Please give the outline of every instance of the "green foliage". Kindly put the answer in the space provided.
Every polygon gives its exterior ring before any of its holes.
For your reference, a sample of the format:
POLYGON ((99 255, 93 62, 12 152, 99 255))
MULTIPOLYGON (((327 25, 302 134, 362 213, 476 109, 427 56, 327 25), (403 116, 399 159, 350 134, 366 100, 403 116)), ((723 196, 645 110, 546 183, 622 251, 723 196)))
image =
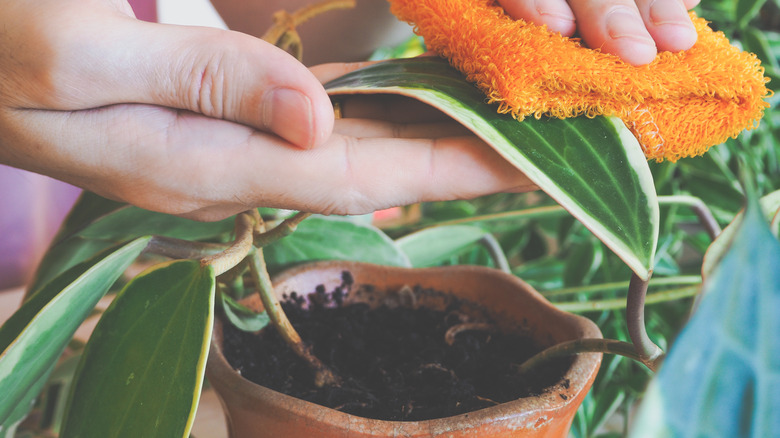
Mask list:
POLYGON ((66 437, 188 437, 200 395, 213 322, 215 280, 213 268, 201 266, 198 261, 186 260, 170 262, 140 274, 124 288, 104 314, 92 335, 82 358, 66 412, 66 419, 61 436, 66 437))
POLYGON ((704 296, 699 307, 673 347, 646 398, 634 435, 640 437, 737 437, 772 437, 780 427, 777 392, 780 388, 780 342, 776 336, 780 329, 780 320, 776 315, 780 305, 780 243, 771 233, 757 201, 753 196, 726 253, 704 285, 704 296))
MULTIPOLYGON (((526 119, 522 124, 496 113, 477 92, 441 62, 416 60, 380 66, 330 84, 331 92, 396 92, 436 105, 475 131, 544 189, 544 193, 492 195, 478 199, 422 204, 420 218, 381 231, 361 218, 311 217, 292 234, 264 249, 266 262, 273 271, 310 260, 339 259, 403 266, 466 264, 507 267, 561 307, 583 313, 597 322, 605 337, 627 341, 624 307, 627 284, 633 270, 641 273, 654 269, 645 321, 650 338, 666 349, 685 324, 699 284, 704 253, 712 242, 688 203, 675 201, 681 195, 703 200, 722 226, 732 221, 743 207, 744 194, 737 177, 740 164, 750 169, 762 194, 780 188, 780 114, 777 95, 759 127, 712 149, 703 157, 647 165, 620 124, 605 118, 564 121, 526 119)), ((268 323, 267 314, 254 314, 235 300, 257 290, 240 275, 218 280, 220 293, 216 300, 213 274, 193 260, 160 265, 131 281, 104 316, 80 366, 65 436, 185 436, 196 405, 215 301, 238 328, 253 331, 268 323), (163 405, 159 393, 170 393, 175 402, 163 405), (135 427, 149 427, 144 431, 120 426, 124 418, 135 427), (144 406, 129 401, 136 397, 144 406)), ((199 242, 230 242, 234 220, 205 224, 145 211, 86 194, 70 215, 38 271, 32 295, 20 312, 0 329, 0 376, 23 376, 23 380, 0 378, 0 437, 10 437, 16 424, 25 416, 72 333, 129 263, 138 258, 153 234, 199 242), (21 372, 16 351, 29 355, 22 363, 35 365, 21 372)), ((607 358, 571 429, 574 437, 621 436, 629 426, 604 426, 624 417, 643 395, 652 375, 644 366, 616 356, 607 358)), ((777 91, 779 82, 780 34, 766 22, 780 10, 780 0, 713 0, 702 2, 697 11, 733 40, 760 57, 777 91)), ((743 261, 731 261, 727 248, 749 248, 731 227, 708 254, 709 265, 740 263, 743 268, 729 271, 733 282, 739 272, 750 272, 743 261)), ((736 381, 774 375, 749 365, 729 367, 729 363, 714 361, 711 370, 735 370, 736 381)), ((732 338, 754 320, 729 314, 707 318, 732 324, 717 334, 732 338)), ((712 335, 701 322, 686 329, 696 339, 673 350, 696 352, 712 335)), ((775 192, 764 199, 766 217, 777 234, 780 225, 775 192)), ((763 325, 740 339, 757 344, 771 342, 763 325)), ((710 408, 748 412, 738 401, 710 408)), ((768 418, 759 400, 752 405, 756 418, 768 418)), ((419 40, 411 40, 402 51, 420 50, 419 40)), ((732 307, 753 302, 740 296, 732 307)), ((667 363, 662 374, 682 367, 667 363)), ((655 385, 666 398, 670 389, 655 385)), ((712 386, 709 394, 729 388, 712 386)), ((266 218, 277 212, 260 209, 266 218)), ((141 262, 158 259, 142 255, 141 262)), ((697 316, 708 307, 704 300, 697 316)))
POLYGON ((510 115, 499 113, 495 105, 487 105, 483 93, 464 80, 463 75, 439 58, 426 57, 380 63, 348 74, 324 85, 330 94, 359 93, 391 93, 415 98, 437 108, 476 133, 500 154, 584 224, 642 278, 649 278, 658 237, 658 206, 651 175, 637 141, 620 119, 606 117, 563 119, 548 118, 538 119, 528 117, 521 124, 510 115))
POLYGON ((150 238, 140 238, 128 244, 97 256, 88 262, 77 265, 66 271, 29 298, 24 304, 0 329, 0 391, 4 395, 0 400, 0 424, 5 428, 10 426, 20 409, 29 409, 30 396, 40 391, 43 382, 76 330, 124 270, 137 258, 148 242, 150 238))

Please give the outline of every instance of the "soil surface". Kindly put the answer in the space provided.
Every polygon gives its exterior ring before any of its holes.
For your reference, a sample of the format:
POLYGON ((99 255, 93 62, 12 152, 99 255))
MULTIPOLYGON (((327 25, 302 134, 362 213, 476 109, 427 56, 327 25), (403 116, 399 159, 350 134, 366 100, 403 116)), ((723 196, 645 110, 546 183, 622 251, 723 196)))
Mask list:
MULTIPOLYGON (((534 374, 522 376, 515 371, 516 366, 540 350, 527 336, 499 333, 490 326, 488 321, 469 321, 454 305, 442 312, 416 306, 403 299, 371 309, 366 303, 343 304, 344 296, 352 281, 345 271, 343 285, 330 293, 320 288, 306 300, 297 295, 290 297, 283 305, 288 317, 307 344, 313 346, 314 353, 343 379, 339 387, 315 388, 311 371, 284 343, 271 326, 257 334, 242 332, 228 323, 224 324, 224 353, 230 364, 246 378, 261 385, 305 400, 359 416, 385 420, 408 421, 441 418, 469 412, 542 392, 547 387, 556 383, 571 364, 571 359, 554 360, 534 374), (444 340, 448 331, 457 333, 451 346, 444 340), (451 329, 454 325, 464 330, 451 329)), ((407 290, 405 296, 420 290, 407 290)))

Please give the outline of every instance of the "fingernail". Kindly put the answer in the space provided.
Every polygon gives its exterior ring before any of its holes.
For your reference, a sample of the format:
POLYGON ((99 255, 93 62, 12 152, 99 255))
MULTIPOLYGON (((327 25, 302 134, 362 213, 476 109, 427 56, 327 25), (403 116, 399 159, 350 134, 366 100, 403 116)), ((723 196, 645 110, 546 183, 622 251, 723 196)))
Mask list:
POLYGON ((609 13, 606 18, 606 25, 609 36, 613 39, 630 39, 640 43, 653 46, 655 45, 653 40, 646 31, 644 23, 637 14, 621 9, 617 9, 609 13))
POLYGON ((309 97, 296 90, 285 88, 278 88, 268 93, 264 99, 263 105, 263 120, 265 124, 273 133, 298 146, 308 148, 312 146, 314 134, 312 102, 309 97))
POLYGON ((679 0, 674 0, 670 1, 666 0, 656 0, 651 3, 649 10, 649 16, 654 25, 674 24, 692 27, 692 23, 684 7, 679 0))
POLYGON ((574 28, 575 18, 572 12, 569 8, 558 3, 551 3, 547 1, 539 1, 537 0, 536 5, 537 12, 548 26, 551 30, 568 33, 574 28))

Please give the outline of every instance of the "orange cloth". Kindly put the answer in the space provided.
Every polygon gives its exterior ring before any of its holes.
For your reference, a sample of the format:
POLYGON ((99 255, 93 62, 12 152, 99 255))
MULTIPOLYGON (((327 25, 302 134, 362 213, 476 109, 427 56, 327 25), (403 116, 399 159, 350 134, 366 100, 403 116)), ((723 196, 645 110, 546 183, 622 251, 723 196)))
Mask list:
POLYGON ((561 117, 612 115, 620 117, 637 137, 648 159, 675 161, 683 157, 700 155, 709 148, 756 126, 769 104, 763 99, 770 95, 759 59, 732 46, 722 32, 713 32, 704 20, 691 13, 698 35, 698 42, 689 50, 677 53, 663 52, 649 65, 636 67, 625 63, 616 56, 582 46, 578 40, 548 31, 546 27, 512 19, 492 0, 390 0, 392 12, 398 17, 415 25, 415 31, 425 39, 427 47, 445 57, 483 91, 491 103, 498 103, 500 112, 509 112, 520 120, 529 115, 561 117))

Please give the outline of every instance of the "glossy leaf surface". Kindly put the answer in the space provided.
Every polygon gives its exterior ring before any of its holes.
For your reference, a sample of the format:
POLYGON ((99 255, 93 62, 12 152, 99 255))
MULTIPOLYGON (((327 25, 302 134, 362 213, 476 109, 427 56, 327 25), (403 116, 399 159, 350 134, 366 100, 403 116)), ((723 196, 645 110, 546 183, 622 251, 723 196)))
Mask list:
POLYGON ((409 266, 409 260, 393 241, 375 227, 346 218, 315 216, 308 218, 299 225, 294 233, 262 249, 270 270, 294 263, 317 260, 344 260, 357 261, 394 266, 409 266))
POLYGON ((200 395, 212 328, 215 282, 213 268, 201 268, 199 261, 185 260, 170 262, 150 269, 133 279, 120 293, 102 317, 87 346, 77 373, 64 424, 63 437, 131 437, 160 438, 184 437, 188 435, 200 395))
POLYGON ((440 58, 425 57, 385 62, 358 70, 326 84, 329 94, 336 95, 379 93, 404 95, 430 104, 459 122, 479 136, 584 224, 641 277, 647 278, 651 269, 658 236, 659 209, 651 174, 645 157, 635 138, 620 120, 613 118, 534 119, 530 117, 519 123, 509 115, 497 113, 496 106, 486 104, 484 95, 440 58))
POLYGON ((194 240, 212 239, 230 233, 234 225, 234 219, 230 218, 217 222, 208 223, 195 221, 161 213, 153 212, 131 206, 122 206, 110 201, 103 200, 95 195, 91 195, 77 204, 71 212, 64 228, 60 233, 61 239, 48 251, 37 270, 31 288, 37 288, 55 276, 72 266, 113 245, 147 235, 160 235, 174 238, 194 240))
POLYGON ((463 225, 454 225, 429 228, 403 237, 397 241, 402 250, 406 253, 414 267, 427 267, 436 265, 480 241, 488 233, 479 227, 463 225))
POLYGON ((49 371, 77 329, 116 280, 139 255, 147 245, 149 237, 138 239, 115 250, 104 253, 89 261, 72 268, 56 278, 27 300, 23 305, 0 329, 0 395, 0 424, 4 423, 8 416, 49 371))
POLYGON ((643 404, 634 437, 761 437, 776 436, 780 426, 780 337, 780 320, 777 316, 780 300, 780 243, 770 232, 766 221, 757 202, 753 201, 749 205, 729 248, 716 268, 704 283, 705 294, 698 309, 673 346, 643 404))

